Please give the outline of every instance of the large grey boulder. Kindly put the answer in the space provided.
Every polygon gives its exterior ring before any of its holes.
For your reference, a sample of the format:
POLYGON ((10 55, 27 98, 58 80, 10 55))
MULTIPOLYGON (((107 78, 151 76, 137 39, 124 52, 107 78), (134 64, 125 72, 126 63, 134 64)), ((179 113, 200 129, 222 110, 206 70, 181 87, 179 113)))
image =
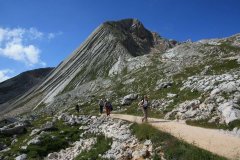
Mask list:
POLYGON ((160 90, 164 88, 167 88, 172 86, 173 84, 173 82, 165 81, 167 82, 159 82, 161 83, 157 82, 158 83, 155 88, 155 91, 160 90))
POLYGON ((69 114, 63 113, 59 116, 58 115, 58 120, 61 120, 65 122, 69 121, 71 118, 71 116, 67 115, 69 114))
POLYGON ((130 95, 126 95, 121 101, 121 105, 129 105, 133 102, 132 101, 137 99, 138 98, 138 94, 128 94, 130 95))
POLYGON ((30 135, 31 136, 32 136, 41 132, 41 130, 39 129, 36 129, 32 130, 32 131, 30 135))
POLYGON ((231 101, 221 104, 218 108, 219 113, 220 112, 223 119, 227 124, 237 119, 240 119, 240 112, 239 105, 236 104, 231 101))
POLYGON ((9 135, 23 134, 24 133, 27 131, 27 125, 25 123, 21 123, 17 122, 13 124, 11 124, 2 128, 0 128, 0 134, 9 135))
POLYGON ((40 141, 40 136, 39 135, 37 136, 32 139, 28 141, 27 145, 34 144, 38 144, 42 141, 40 141))
POLYGON ((49 131, 58 129, 56 128, 54 123, 50 121, 46 122, 46 123, 42 125, 40 130, 43 131, 49 131))
POLYGON ((218 88, 215 88, 217 89, 212 90, 210 94, 211 97, 213 97, 222 91, 218 88))
POLYGON ((219 85, 221 86, 219 86, 220 90, 221 90, 225 92, 229 93, 233 92, 237 90, 237 86, 235 82, 231 81, 232 82, 225 82, 219 85))
POLYGON ((25 154, 23 154, 18 156, 14 159, 17 160, 27 160, 27 155, 25 154))

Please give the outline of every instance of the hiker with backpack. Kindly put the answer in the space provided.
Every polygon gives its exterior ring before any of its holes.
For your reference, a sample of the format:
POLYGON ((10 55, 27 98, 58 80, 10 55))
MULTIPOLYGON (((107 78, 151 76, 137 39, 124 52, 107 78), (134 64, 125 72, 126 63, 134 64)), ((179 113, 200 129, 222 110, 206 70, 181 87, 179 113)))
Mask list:
POLYGON ((80 108, 79 104, 76 104, 75 109, 78 114, 80 112, 80 108))
POLYGON ((148 103, 148 97, 145 95, 143 99, 139 102, 138 106, 141 107, 142 111, 143 111, 144 117, 142 118, 142 122, 145 122, 143 121, 147 122, 148 110, 149 101, 148 103))
POLYGON ((112 109, 112 105, 110 101, 108 100, 110 99, 107 99, 104 104, 104 108, 105 106, 107 116, 110 116, 110 113, 112 109))
POLYGON ((99 107, 100 114, 102 114, 103 113, 104 103, 103 99, 100 99, 98 103, 99 107))

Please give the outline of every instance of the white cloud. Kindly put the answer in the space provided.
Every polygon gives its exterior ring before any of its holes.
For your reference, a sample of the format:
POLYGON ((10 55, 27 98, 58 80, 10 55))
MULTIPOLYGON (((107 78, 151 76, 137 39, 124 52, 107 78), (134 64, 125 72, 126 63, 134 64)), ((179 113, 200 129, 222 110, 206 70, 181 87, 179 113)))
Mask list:
POLYGON ((39 39, 43 38, 44 34, 36 29, 37 28, 30 28, 29 31, 30 35, 32 35, 32 38, 35 39, 39 39))
POLYGON ((48 35, 48 39, 52 39, 55 38, 55 34, 53 33, 49 33, 48 35))
POLYGON ((10 78, 12 77, 8 75, 14 72, 13 71, 9 69, 3 69, 5 70, 0 70, 0 82, 2 82, 10 78))
POLYGON ((62 32, 58 32, 56 33, 49 33, 47 36, 48 39, 50 40, 56 37, 57 36, 62 35, 62 32))
POLYGON ((62 32, 52 33, 44 33, 39 31, 35 28, 26 29, 22 28, 12 28, 14 29, 6 28, 1 28, 0 26, 0 56, 2 56, 18 61, 25 63, 25 64, 30 66, 34 65, 39 64, 43 66, 47 66, 45 62, 41 61, 40 56, 41 51, 36 45, 32 44, 34 40, 49 39, 49 40, 54 38, 58 35, 62 35, 62 32))
POLYGON ((21 43, 21 39, 20 41, 13 40, 11 41, 6 43, 4 47, 2 48, 0 48, 0 55, 2 55, 9 58, 14 60, 23 62, 27 65, 32 65, 37 64, 41 61, 40 58, 40 49, 33 45, 25 45, 21 43))

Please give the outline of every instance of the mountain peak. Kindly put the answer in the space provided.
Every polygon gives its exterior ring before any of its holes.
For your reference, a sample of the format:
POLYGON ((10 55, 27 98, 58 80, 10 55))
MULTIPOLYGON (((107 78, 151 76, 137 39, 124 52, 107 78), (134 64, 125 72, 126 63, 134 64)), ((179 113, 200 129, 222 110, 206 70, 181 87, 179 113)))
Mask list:
POLYGON ((136 36, 141 38, 142 39, 146 38, 150 38, 151 34, 151 32, 147 30, 144 26, 138 19, 134 19, 128 18, 129 19, 124 19, 117 21, 108 21, 103 24, 108 25, 109 25, 115 29, 122 31, 128 32, 135 35, 136 36))
POLYGON ((116 21, 108 21, 104 22, 104 24, 115 25, 115 26, 119 26, 126 29, 142 28, 143 28, 145 29, 142 23, 137 19, 127 18, 129 19, 124 19, 116 21))
POLYGON ((163 38, 156 33, 152 32, 145 28, 143 24, 137 19, 133 19, 129 18, 128 19, 124 19, 116 21, 110 21, 104 22, 102 27, 107 30, 114 35, 114 37, 118 39, 118 40, 129 52, 132 56, 137 56, 146 54, 154 52, 155 53, 162 53, 168 49, 169 48, 171 48, 177 44, 175 42, 174 44, 168 40, 163 38))

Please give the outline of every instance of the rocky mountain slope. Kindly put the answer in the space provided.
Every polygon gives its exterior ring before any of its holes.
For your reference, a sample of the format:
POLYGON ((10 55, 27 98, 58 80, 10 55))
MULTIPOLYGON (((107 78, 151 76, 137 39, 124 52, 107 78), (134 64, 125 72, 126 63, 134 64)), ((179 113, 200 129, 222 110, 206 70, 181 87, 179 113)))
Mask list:
POLYGON ((173 137, 165 133, 161 133, 143 124, 142 128, 137 125, 101 116, 97 118, 98 108, 97 103, 100 98, 109 98, 113 105, 114 112, 126 114, 142 115, 141 111, 138 106, 138 102, 143 95, 149 95, 149 116, 168 119, 185 120, 187 124, 205 127, 222 129, 233 136, 240 135, 240 34, 220 39, 201 40, 196 42, 179 42, 163 38, 157 34, 146 29, 141 22, 135 19, 127 19, 123 20, 106 22, 102 24, 88 37, 86 41, 67 58, 48 74, 45 79, 27 91, 20 93, 16 98, 0 104, 1 108, 9 108, 1 112, 1 118, 11 116, 17 117, 20 121, 0 128, 0 158, 9 159, 16 157, 24 159, 28 158, 53 159, 78 159, 95 155, 99 158, 127 159, 136 157, 140 159, 157 157, 163 159, 200 159, 205 156, 214 159, 226 159, 177 140, 173 137), (80 116, 75 110, 75 104, 80 104, 80 116))
MULTIPOLYGON (((0 105, 1 107, 1 104, 8 103, 8 104, 15 100, 22 95, 27 92, 31 89, 35 87, 44 80, 49 73, 54 69, 52 68, 40 68, 42 69, 37 69, 25 72, 22 73, 16 76, 1 83, 0 84, 0 105)), ((2 110, 3 112, 4 108, 0 107, 1 112, 2 110)))
MULTIPOLYGON (((31 94, 24 95, 11 104, 16 107, 20 107, 17 111, 18 113, 28 111, 34 108, 46 112, 56 112, 72 108, 76 103, 80 103, 85 111, 90 111, 96 104, 97 100, 101 97, 110 98, 116 108, 125 113, 133 114, 137 113, 137 98, 145 94, 150 95, 152 112, 156 117, 164 117, 167 119, 204 120, 208 123, 227 124, 236 122, 240 117, 240 110, 239 106, 240 96, 239 69, 240 37, 239 33, 230 37, 219 39, 202 40, 195 42, 189 42, 179 43, 175 41, 162 38, 158 35, 144 28, 140 21, 133 19, 126 19, 120 21, 106 22, 99 26, 78 49, 57 67, 40 86, 31 92, 31 94)), ((10 114, 17 113, 15 111, 10 114)), ((95 112, 94 109, 90 112, 95 112)))
MULTIPOLYGON (((140 21, 133 19, 124 19, 126 20, 107 22, 102 24, 88 37, 86 41, 55 69, 41 85, 30 93, 24 95, 12 103, 10 104, 16 108, 21 107, 21 112, 24 112, 41 104, 42 103, 48 103, 53 102, 55 96, 59 95, 61 93, 65 93, 72 90, 77 87, 95 80, 104 79, 108 77, 109 71, 116 62, 142 55, 153 53, 162 53, 169 48, 171 48, 177 44, 177 42, 168 40, 160 37, 160 36, 145 29, 140 21)), ((112 71, 111 73, 116 73, 112 71)))

